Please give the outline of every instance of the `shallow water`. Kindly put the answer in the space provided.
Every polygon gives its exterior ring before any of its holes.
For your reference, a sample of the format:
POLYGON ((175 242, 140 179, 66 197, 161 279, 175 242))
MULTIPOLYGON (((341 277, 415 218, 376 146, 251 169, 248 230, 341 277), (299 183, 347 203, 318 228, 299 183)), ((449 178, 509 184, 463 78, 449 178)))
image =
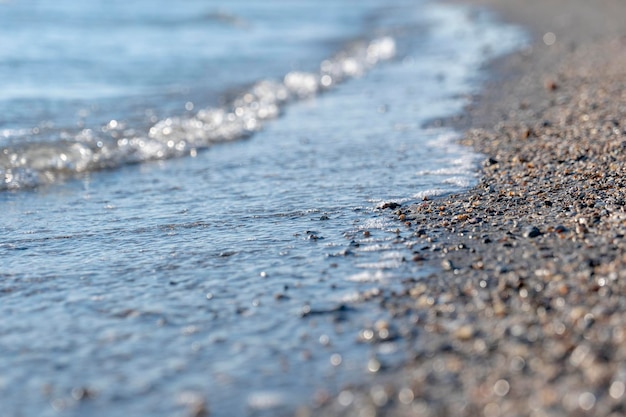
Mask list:
MULTIPOLYGON (((403 279, 429 273, 410 261, 411 250, 396 243, 396 232, 411 234, 375 206, 384 201, 411 202, 428 195, 453 191, 474 183, 476 155, 454 144, 454 131, 422 128, 427 120, 457 113, 480 82, 478 70, 486 60, 519 44, 519 31, 493 24, 485 14, 423 2, 346 2, 354 7, 342 7, 343 2, 314 3, 268 2, 263 7, 240 1, 211 8, 194 1, 172 13, 132 3, 81 7, 82 36, 117 47, 128 34, 102 39, 113 20, 127 31, 137 31, 159 47, 145 61, 160 53, 184 72, 166 66, 145 74, 131 55, 119 57, 128 76, 117 76, 104 68, 103 87, 83 96, 83 88, 56 93, 56 86, 81 80, 81 76, 58 72, 44 82, 37 68, 0 101, 4 109, 21 102, 4 122, 6 149, 23 150, 25 141, 56 149, 85 140, 79 134, 85 129, 107 133, 112 119, 143 137, 170 118, 170 126, 196 118, 200 108, 217 109, 226 90, 248 91, 248 83, 280 77, 295 69, 315 74, 322 60, 353 49, 347 46, 353 39, 393 39, 396 57, 364 67, 361 77, 346 76, 327 93, 293 97, 280 106, 283 115, 241 135, 242 140, 204 146, 192 155, 140 164, 116 163, 112 169, 76 172, 50 185, 0 194, 3 215, 0 221, 0 400, 7 415, 134 416, 187 415, 195 404, 205 401, 214 416, 282 414, 311 401, 315 393, 336 391, 345 383, 372 379, 371 359, 390 366, 402 360, 402 341, 391 341, 376 347, 356 342, 359 331, 387 315, 375 305, 354 302, 357 293, 370 289, 391 292, 403 279), (222 31, 244 31, 238 44, 229 36, 217 36, 223 43, 186 65, 185 49, 159 29, 166 25, 180 31, 202 30, 191 16, 202 15, 222 31), (201 78, 210 64, 222 75, 201 78), (239 50, 252 39, 260 45, 239 50)), ((74 32, 63 40, 81 49, 74 32)), ((15 11, 19 1, 0 6, 15 11)), ((54 56, 60 66, 69 58, 54 56)), ((52 9, 68 12, 59 2, 52 9)))

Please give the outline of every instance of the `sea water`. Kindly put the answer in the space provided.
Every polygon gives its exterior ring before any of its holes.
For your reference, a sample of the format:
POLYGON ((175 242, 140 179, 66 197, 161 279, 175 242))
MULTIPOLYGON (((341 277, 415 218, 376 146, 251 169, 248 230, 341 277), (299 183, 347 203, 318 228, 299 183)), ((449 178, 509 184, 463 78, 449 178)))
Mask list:
POLYGON ((285 415, 324 396, 338 392, 344 384, 372 380, 380 364, 401 364, 406 346, 396 340, 374 346, 357 342, 359 332, 388 315, 375 304, 359 301, 359 292, 392 292, 404 280, 432 272, 411 261, 411 248, 397 243, 397 236, 413 233, 380 207, 385 202, 408 204, 427 196, 453 192, 475 183, 477 155, 455 144, 456 133, 446 128, 427 128, 429 120, 458 114, 485 77, 479 70, 487 61, 520 45, 524 37, 517 29, 497 24, 485 12, 423 0, 259 1, 66 1, 6 0, 0 3, 0 344, 0 416, 185 416, 202 405, 214 416, 285 415))

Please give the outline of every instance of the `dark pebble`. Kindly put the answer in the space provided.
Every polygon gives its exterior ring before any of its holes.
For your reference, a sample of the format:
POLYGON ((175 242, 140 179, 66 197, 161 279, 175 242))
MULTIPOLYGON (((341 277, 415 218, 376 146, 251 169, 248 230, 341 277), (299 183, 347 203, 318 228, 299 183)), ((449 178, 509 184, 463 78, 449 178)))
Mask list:
POLYGON ((386 202, 377 207, 380 209, 396 209, 402 206, 401 205, 401 204, 394 202, 386 202))
POLYGON ((318 233, 314 231, 306 231, 307 239, 310 240, 319 240, 324 239, 322 236, 318 235, 318 233))
POLYGON ((537 227, 533 226, 529 227, 524 231, 524 237, 530 238, 534 238, 539 236, 543 234, 542 233, 537 227))

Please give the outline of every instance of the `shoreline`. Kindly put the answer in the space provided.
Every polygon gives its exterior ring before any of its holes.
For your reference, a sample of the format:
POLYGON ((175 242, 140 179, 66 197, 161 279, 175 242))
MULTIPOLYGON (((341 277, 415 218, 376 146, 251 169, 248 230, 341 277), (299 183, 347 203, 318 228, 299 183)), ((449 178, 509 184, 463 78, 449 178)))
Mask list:
POLYGON ((510 0, 458 0, 463 3, 491 9, 504 21, 524 25, 533 34, 532 48, 493 61, 488 67, 492 79, 463 115, 446 123, 466 132, 461 142, 486 156, 479 183, 470 190, 402 208, 394 213, 407 225, 405 242, 416 241, 413 261, 438 267, 442 270, 424 279, 406 281, 403 294, 381 295, 377 301, 394 315, 412 323, 415 336, 402 342, 409 346, 409 359, 403 369, 384 373, 376 386, 350 388, 350 402, 334 399, 312 412, 316 415, 335 416, 379 415, 406 416, 614 416, 626 414, 626 208, 626 52, 626 4, 613 0, 561 0, 517 2, 510 0))

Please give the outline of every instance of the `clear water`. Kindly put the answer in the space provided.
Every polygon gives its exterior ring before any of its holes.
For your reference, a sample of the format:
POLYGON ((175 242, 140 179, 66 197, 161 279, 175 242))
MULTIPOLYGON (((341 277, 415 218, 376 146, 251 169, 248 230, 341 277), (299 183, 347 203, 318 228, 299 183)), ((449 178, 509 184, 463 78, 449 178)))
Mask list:
POLYGON ((522 38, 518 30, 497 25, 480 12, 423 1, 188 1, 174 5, 165 1, 53 2, 11 0, 0 4, 0 156, 4 190, 0 195, 0 415, 141 416, 189 415, 195 405, 205 402, 212 416, 280 415, 312 401, 316 391, 336 392, 344 383, 376 377, 366 370, 370 357, 391 364, 403 360, 401 341, 375 347, 355 342, 359 331, 387 314, 374 305, 353 302, 357 293, 371 288, 392 291, 402 279, 426 273, 410 261, 411 249, 396 243, 396 232, 410 234, 376 206, 382 201, 412 202, 426 195, 449 192, 473 184, 476 155, 453 144, 454 131, 422 128, 429 119, 458 113, 480 81, 479 69, 487 59, 517 46, 522 38))

